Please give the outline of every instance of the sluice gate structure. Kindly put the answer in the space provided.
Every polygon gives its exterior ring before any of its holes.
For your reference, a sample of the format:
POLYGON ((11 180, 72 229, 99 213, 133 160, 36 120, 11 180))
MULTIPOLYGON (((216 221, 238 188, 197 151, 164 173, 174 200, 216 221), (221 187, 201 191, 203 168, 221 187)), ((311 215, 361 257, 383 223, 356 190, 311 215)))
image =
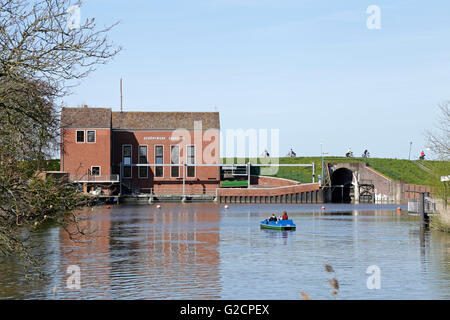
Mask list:
POLYGON ((373 168, 367 162, 332 162, 324 164, 324 173, 325 177, 323 186, 324 202, 343 203, 406 203, 410 200, 419 198, 419 192, 424 192, 429 193, 433 190, 427 186, 410 184, 403 181, 395 180, 386 176, 373 168))

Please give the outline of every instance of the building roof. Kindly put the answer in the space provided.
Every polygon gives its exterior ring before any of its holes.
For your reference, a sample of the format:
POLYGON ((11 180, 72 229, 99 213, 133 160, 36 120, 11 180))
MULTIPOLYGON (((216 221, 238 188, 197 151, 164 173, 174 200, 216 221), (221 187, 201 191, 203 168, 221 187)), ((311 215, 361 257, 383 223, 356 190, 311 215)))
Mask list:
POLYGON ((112 113, 110 108, 92 108, 84 107, 82 108, 62 108, 61 119, 61 128, 111 128, 111 113, 112 113))
POLYGON ((131 130, 172 130, 181 129, 194 130, 194 121, 202 121, 202 130, 213 129, 220 129, 220 120, 218 112, 112 112, 112 129, 131 130))
POLYGON ((215 129, 220 129, 220 120, 218 112, 112 112, 110 108, 93 108, 84 107, 80 108, 63 108, 61 116, 61 128, 110 128, 120 130, 172 130, 181 129, 194 130, 194 121, 202 121, 202 130, 215 129))

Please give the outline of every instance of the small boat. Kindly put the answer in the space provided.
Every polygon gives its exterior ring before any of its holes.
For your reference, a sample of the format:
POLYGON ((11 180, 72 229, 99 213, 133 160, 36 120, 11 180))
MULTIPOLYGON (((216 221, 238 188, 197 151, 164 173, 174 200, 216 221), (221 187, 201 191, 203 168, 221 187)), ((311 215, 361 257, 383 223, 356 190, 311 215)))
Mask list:
POLYGON ((260 223, 261 229, 284 230, 296 230, 296 226, 293 221, 294 220, 286 220, 270 221, 267 219, 263 221, 260 223))

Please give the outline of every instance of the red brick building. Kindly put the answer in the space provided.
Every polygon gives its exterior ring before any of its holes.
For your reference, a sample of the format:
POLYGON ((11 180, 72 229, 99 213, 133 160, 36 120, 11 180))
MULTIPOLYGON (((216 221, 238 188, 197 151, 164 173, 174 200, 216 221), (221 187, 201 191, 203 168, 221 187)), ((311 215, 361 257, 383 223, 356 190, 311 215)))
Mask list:
POLYGON ((121 179, 124 192, 159 193, 181 193, 182 188, 191 193, 206 193, 215 191, 219 184, 220 176, 219 166, 220 126, 219 112, 114 112, 108 108, 85 108, 63 108, 61 118, 61 171, 70 173, 70 180, 79 182, 92 181, 117 183, 121 179))

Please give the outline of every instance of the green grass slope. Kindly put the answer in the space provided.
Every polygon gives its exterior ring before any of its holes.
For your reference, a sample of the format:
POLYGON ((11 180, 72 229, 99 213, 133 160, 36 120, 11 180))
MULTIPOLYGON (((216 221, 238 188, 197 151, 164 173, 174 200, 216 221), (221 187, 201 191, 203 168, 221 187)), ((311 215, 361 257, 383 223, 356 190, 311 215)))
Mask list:
MULTIPOLYGON (((414 161, 394 159, 372 158, 368 159, 358 158, 332 157, 325 157, 323 162, 333 162, 348 163, 361 162, 368 163, 369 166, 382 174, 394 180, 398 180, 413 184, 424 185, 436 185, 438 178, 442 172, 450 172, 450 162, 438 161, 414 161)), ((301 182, 312 182, 312 168, 308 167, 280 167, 277 173, 272 176, 289 179, 301 182)), ((316 182, 322 170, 320 157, 299 157, 295 158, 279 158, 279 164, 308 164, 315 163, 316 182)), ((247 163, 250 159, 228 159, 223 159, 223 163, 247 163)), ((252 174, 258 174, 258 169, 253 169, 252 174)), ((256 163, 256 159, 251 159, 251 163, 256 163)))

